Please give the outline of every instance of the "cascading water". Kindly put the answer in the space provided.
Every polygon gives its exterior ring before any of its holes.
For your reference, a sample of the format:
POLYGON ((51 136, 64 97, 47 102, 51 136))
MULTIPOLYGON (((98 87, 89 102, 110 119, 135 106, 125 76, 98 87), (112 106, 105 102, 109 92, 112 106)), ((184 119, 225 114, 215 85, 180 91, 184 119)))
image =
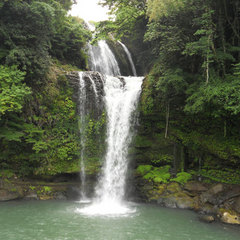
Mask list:
POLYGON ((115 76, 121 75, 120 69, 118 65, 117 61, 114 55, 110 49, 108 45, 105 40, 100 40, 96 46, 89 45, 90 65, 91 70, 100 72, 100 73, 108 75, 115 76))
POLYGON ((141 88, 143 77, 123 77, 119 78, 110 76, 107 76, 104 87, 105 97, 105 102, 108 120, 107 123, 107 150, 102 175, 96 188, 96 194, 97 196, 92 205, 86 208, 78 210, 82 213, 92 215, 106 215, 125 214, 131 211, 124 202, 125 187, 126 181, 126 176, 128 165, 128 147, 131 141, 132 135, 131 131, 131 126, 134 121, 134 112, 136 108, 141 90, 141 88))
MULTIPOLYGON (((94 45, 88 44, 89 63, 90 69, 93 71, 97 71, 103 74, 113 76, 117 76, 121 75, 120 69, 117 61, 113 53, 105 40, 101 40, 96 44, 98 45, 94 45)), ((90 30, 93 31, 95 30, 95 26, 88 22, 86 22, 87 25, 90 30)))
POLYGON ((126 46, 126 45, 119 41, 118 42, 123 48, 128 58, 129 62, 130 63, 133 75, 133 76, 137 76, 136 68, 135 67, 131 54, 126 46))
MULTIPOLYGON (((104 98, 103 98, 107 115, 107 148, 101 176, 96 187, 96 197, 91 205, 82 209, 78 209, 79 212, 90 215, 106 215, 125 214, 132 211, 124 202, 125 187, 128 164, 128 147, 132 139, 131 127, 135 119, 134 115, 140 94, 143 77, 113 77, 116 76, 120 76, 120 70, 115 57, 105 41, 99 41, 97 46, 93 46, 89 45, 89 53, 91 70, 99 72, 103 74, 101 78, 104 85, 104 98)), ((134 75, 136 75, 136 71, 130 54, 125 45, 122 45, 128 57, 131 64, 134 75)), ((95 92, 96 101, 98 101, 98 97, 97 93, 94 89, 94 80, 89 76, 87 76, 93 72, 85 72, 84 74, 88 77, 95 92)))

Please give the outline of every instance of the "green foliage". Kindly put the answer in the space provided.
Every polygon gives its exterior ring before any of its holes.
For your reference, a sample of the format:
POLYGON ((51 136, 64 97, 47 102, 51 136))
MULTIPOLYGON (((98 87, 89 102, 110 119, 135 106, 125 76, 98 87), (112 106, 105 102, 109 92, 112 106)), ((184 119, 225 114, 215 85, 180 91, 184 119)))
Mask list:
POLYGON ((70 0, 54 1, 56 0, 35 0, 23 1, 14 0, 10 1, 5 1, 0 9, 0 64, 15 65, 21 70, 26 72, 26 81, 29 85, 34 86, 43 83, 50 64, 50 54, 62 61, 68 62, 79 67, 86 68, 86 57, 83 50, 89 34, 83 27, 82 22, 74 18, 68 16, 65 9, 69 9, 72 3, 70 0))
POLYGON ((85 69, 86 67, 86 63, 87 57, 84 51, 85 46, 87 41, 90 39, 91 35, 89 31, 85 29, 84 30, 83 21, 75 17, 67 17, 67 19, 64 15, 62 20, 61 18, 61 26, 58 26, 51 41, 52 46, 50 54, 63 62, 74 65, 80 68, 85 69))
POLYGON ((110 21, 106 21, 98 23, 96 28, 98 35, 97 33, 97 38, 105 38, 109 36, 109 33, 112 33, 116 39, 121 39, 121 38, 131 34, 132 30, 133 31, 136 24, 137 20, 144 17, 146 8, 144 0, 136 1, 138 0, 125 1, 127 0, 102 0, 101 2, 104 6, 108 5, 110 10, 110 14, 114 14, 114 18, 110 21))
POLYGON ((177 182, 183 185, 184 184, 192 178, 192 175, 190 173, 184 172, 179 172, 181 173, 177 173, 177 177, 170 180, 171 181, 177 182))
POLYGON ((84 29, 82 20, 68 16, 66 10, 69 10, 72 4, 72 0, 32 0, 26 1, 6 0, 0 3, 0 65, 0 120, 0 168, 8 169, 22 176, 37 174, 53 174, 78 170, 80 142, 79 133, 77 126, 76 107, 72 99, 73 91, 65 76, 67 71, 85 69, 87 65, 86 57, 84 50, 86 42, 90 37, 90 33, 84 29), (50 60, 52 56, 56 58, 54 67, 50 60), (71 64, 79 67, 71 67, 71 64), (64 62, 64 66, 59 61, 64 62))
POLYGON ((37 188, 34 186, 29 186, 29 189, 33 191, 37 188))
POLYGON ((172 156, 168 154, 159 154, 156 156, 151 161, 151 163, 156 164, 154 165, 171 164, 173 161, 173 156, 172 156))
POLYGON ((151 114, 154 110, 154 78, 150 76, 149 76, 144 80, 143 85, 143 91, 141 95, 141 103, 140 108, 141 106, 141 111, 146 115, 151 114))
MULTIPOLYGON (((144 41, 151 44, 152 53, 157 59, 144 83, 141 101, 142 122, 144 126, 148 124, 148 134, 154 131, 161 133, 168 127, 168 139, 174 143, 184 145, 182 152, 177 151, 185 160, 184 169, 194 168, 201 164, 210 168, 216 166, 233 168, 239 164, 239 108, 240 104, 239 93, 239 36, 236 32, 240 23, 238 17, 239 6, 236 1, 217 1, 190 0, 182 1, 168 0, 164 1, 152 0, 147 3, 147 13, 150 19, 144 41)), ((148 157, 149 163, 160 164, 156 158, 157 163, 148 157)), ((147 152, 155 151, 153 145, 147 152)), ((147 136, 150 140, 152 136, 147 136)))
POLYGON ((203 181, 207 181, 220 182, 230 184, 240 184, 240 170, 232 169, 203 169, 198 173, 206 179, 203 181))
POLYGON ((144 175, 152 170, 153 167, 150 165, 139 165, 136 171, 137 171, 138 174, 143 175, 144 175))
MULTIPOLYGON (((37 195, 39 196, 43 195, 47 195, 51 194, 52 190, 52 188, 48 186, 41 186, 43 187, 38 187, 37 190, 37 195)), ((36 189, 35 187, 34 191, 36 189)))
POLYGON ((51 67, 51 75, 48 79, 48 84, 37 93, 35 93, 26 103, 21 118, 14 113, 9 114, 0 121, 0 135, 1 139, 0 144, 2 151, 0 164, 1 168, 9 168, 20 175, 41 174, 54 174, 62 172, 67 172, 70 167, 72 169, 74 164, 78 166, 79 144, 79 134, 77 126, 76 111, 76 107, 71 98, 73 91, 69 86, 66 77, 61 76, 59 68, 51 67))
POLYGON ((14 175, 14 173, 10 170, 1 170, 0 173, 0 178, 7 179, 11 179, 14 175))
POLYGON ((224 81, 216 77, 211 80, 210 77, 210 82, 207 86, 204 84, 200 85, 197 89, 193 87, 189 92, 190 96, 186 100, 187 103, 185 107, 185 112, 196 113, 203 112, 207 110, 211 110, 211 114, 215 117, 220 117, 228 115, 235 115, 239 114, 240 110, 240 101, 238 92, 240 88, 239 81, 239 76, 234 77, 229 74, 224 81))
POLYGON ((150 165, 139 165, 137 169, 137 173, 141 174, 144 180, 145 179, 149 181, 151 181, 155 183, 167 183, 169 180, 171 176, 169 172, 170 166, 168 165, 161 167, 154 167, 150 165))
POLYGON ((190 2, 189 0, 180 0, 182 1, 174 0, 148 0, 147 5, 147 13, 150 18, 150 20, 155 20, 165 16, 168 16, 177 11, 183 10, 181 9, 186 6, 186 4, 190 2))
POLYGON ((135 138, 135 139, 134 143, 135 147, 140 148, 146 148, 151 146, 151 141, 145 137, 143 136, 137 135, 135 138))
POLYGON ((10 67, 0 66, 0 120, 2 118, 1 117, 9 112, 20 112, 22 109, 24 101, 25 98, 31 93, 30 88, 26 86, 23 82, 25 74, 25 73, 20 71, 15 68, 17 67, 10 67))
POLYGON ((16 65, 22 70, 26 71, 28 79, 34 79, 36 82, 36 77, 42 77, 46 72, 48 65, 48 50, 50 47, 50 37, 53 31, 54 9, 52 6, 47 3, 39 1, 18 1, 15 0, 11 1, 6 1, 0 11, 0 21, 1 25, 0 34, 0 44, 5 56, 2 53, 1 64, 16 65))
POLYGON ((48 186, 43 186, 43 191, 46 193, 48 193, 52 191, 52 188, 48 186))

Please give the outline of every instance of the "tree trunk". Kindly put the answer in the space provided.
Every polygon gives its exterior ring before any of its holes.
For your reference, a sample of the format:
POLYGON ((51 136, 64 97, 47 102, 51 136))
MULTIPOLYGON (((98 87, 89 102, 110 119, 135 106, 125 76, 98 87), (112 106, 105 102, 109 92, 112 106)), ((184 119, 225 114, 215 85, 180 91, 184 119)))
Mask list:
POLYGON ((170 110, 170 106, 169 101, 166 106, 166 121, 165 134, 165 138, 169 137, 168 136, 169 121, 170 110))

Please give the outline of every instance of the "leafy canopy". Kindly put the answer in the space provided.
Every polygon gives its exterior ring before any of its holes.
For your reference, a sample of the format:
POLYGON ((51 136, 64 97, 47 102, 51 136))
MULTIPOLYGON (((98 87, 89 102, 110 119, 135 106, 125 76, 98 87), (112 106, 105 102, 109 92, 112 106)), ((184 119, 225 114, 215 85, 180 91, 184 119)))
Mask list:
POLYGON ((20 71, 15 68, 17 67, 10 67, 0 66, 0 118, 4 115, 9 112, 18 112, 22 110, 23 105, 25 97, 32 93, 31 92, 30 88, 26 86, 23 82, 25 74, 25 73, 20 71))

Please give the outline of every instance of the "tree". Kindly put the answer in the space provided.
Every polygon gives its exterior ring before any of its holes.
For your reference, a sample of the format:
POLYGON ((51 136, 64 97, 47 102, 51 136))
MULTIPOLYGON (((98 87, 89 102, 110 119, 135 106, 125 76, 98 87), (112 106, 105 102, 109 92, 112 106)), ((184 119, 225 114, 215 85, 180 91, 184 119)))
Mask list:
POLYGON ((54 14, 54 8, 45 2, 35 1, 20 1, 15 0, 11 1, 5 1, 0 10, 0 38, 1 54, 0 64, 15 65, 21 70, 26 72, 26 81, 35 81, 35 83, 41 79, 47 71, 49 64, 49 58, 48 51, 50 47, 50 37, 52 33, 54 14))

